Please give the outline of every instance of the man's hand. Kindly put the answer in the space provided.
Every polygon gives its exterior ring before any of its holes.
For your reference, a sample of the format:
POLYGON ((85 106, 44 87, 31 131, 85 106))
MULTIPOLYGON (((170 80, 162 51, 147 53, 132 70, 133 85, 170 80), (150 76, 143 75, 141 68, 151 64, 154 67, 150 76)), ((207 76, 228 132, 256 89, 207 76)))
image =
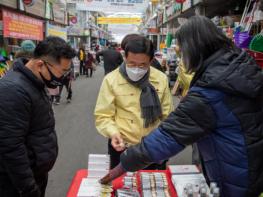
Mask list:
POLYGON ((118 164, 116 167, 111 170, 110 171, 108 174, 99 181, 102 184, 108 184, 114 180, 115 179, 121 176, 125 173, 126 173, 126 171, 122 166, 121 164, 118 164))
POLYGON ((111 144, 116 151, 120 152, 124 150, 125 150, 125 145, 123 140, 121 136, 121 134, 117 133, 118 134, 114 134, 111 138, 111 144))

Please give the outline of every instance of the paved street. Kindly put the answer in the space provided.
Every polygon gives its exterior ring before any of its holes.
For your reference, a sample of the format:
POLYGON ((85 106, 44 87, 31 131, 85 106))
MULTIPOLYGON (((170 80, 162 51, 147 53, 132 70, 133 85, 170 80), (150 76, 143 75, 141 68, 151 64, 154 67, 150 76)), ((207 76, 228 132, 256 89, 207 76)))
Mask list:
MULTIPOLYGON (((75 173, 78 169, 87 168, 87 159, 89 153, 107 153, 106 139, 99 135, 95 129, 93 113, 99 89, 103 76, 103 72, 102 68, 98 68, 93 77, 93 78, 80 77, 73 83, 73 99, 71 104, 66 104, 65 96, 64 95, 59 106, 54 106, 56 120, 56 124, 59 146, 59 154, 58 159, 54 168, 50 174, 46 197, 65 197, 70 184, 75 173)), ((189 148, 169 162, 173 163, 180 164, 185 164, 190 162, 191 149, 189 148)))

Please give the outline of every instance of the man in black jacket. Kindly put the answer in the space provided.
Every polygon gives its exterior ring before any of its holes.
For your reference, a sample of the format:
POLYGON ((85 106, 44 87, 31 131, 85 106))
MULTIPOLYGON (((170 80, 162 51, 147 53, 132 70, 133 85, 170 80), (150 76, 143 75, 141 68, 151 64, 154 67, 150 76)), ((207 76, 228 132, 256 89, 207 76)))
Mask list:
POLYGON ((119 52, 114 48, 117 46, 113 46, 109 48, 109 49, 101 51, 96 54, 96 58, 99 63, 100 61, 100 56, 104 57, 103 58, 104 64, 105 75, 114 70, 123 63, 123 58, 120 52, 119 52))
POLYGON ((17 59, 14 64, 14 68, 0 81, 0 117, 1 115, 0 124, 0 197, 44 197, 48 178, 48 173, 52 168, 56 160, 58 152, 57 138, 55 130, 55 123, 54 116, 50 102, 45 87, 54 88, 60 84, 61 79, 70 69, 71 60, 75 55, 75 51, 63 40, 57 37, 48 37, 36 47, 33 56, 30 60, 22 59, 17 59))

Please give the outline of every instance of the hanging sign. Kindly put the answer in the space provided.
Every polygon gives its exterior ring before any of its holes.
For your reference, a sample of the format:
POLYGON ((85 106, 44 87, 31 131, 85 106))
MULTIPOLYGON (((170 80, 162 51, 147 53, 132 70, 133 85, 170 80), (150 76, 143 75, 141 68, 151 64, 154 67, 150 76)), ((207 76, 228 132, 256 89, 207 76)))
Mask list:
POLYGON ((98 17, 97 19, 97 23, 100 24, 141 24, 142 20, 142 19, 138 17, 132 18, 116 17, 98 17))
POLYGON ((23 0, 24 5, 25 5, 29 7, 33 6, 35 4, 36 0, 23 0))
POLYGON ((146 8, 147 9, 149 2, 149 0, 71 0, 71 2, 73 2, 77 3, 76 9, 79 10, 85 11, 104 12, 118 12, 123 11, 121 12, 140 13, 145 12, 146 8))
POLYGON ((185 11, 192 7, 192 0, 186 0, 183 4, 182 11, 185 11))
POLYGON ((50 24, 51 23, 47 23, 46 26, 46 36, 56 36, 61 38, 65 40, 67 40, 67 29, 63 27, 58 26, 50 24))
POLYGON ((77 16, 71 15, 69 17, 70 25, 74 25, 78 23, 77 16))
POLYGON ((5 6, 17 9, 17 0, 0 0, 0 4, 2 5, 6 5, 5 6))
POLYGON ((176 0, 177 3, 183 3, 187 0, 176 0))
POLYGON ((39 40, 43 40, 43 22, 40 20, 29 17, 24 15, 9 11, 3 10, 3 27, 4 37, 9 37, 23 39, 39 40))

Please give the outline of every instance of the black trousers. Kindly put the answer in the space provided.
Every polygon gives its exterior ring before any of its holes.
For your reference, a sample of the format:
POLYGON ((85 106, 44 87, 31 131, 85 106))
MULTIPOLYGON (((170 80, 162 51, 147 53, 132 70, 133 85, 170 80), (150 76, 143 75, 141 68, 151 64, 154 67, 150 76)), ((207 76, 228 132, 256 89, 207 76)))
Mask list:
MULTIPOLYGON (((1 176, 0 174, 0 197, 21 197, 21 196, 16 189, 11 181, 8 176, 1 176)), ((45 175, 41 175, 35 176, 35 179, 41 193, 41 197, 45 197, 45 193, 47 185, 48 179, 48 174, 43 174, 45 175)))
MULTIPOLYGON (((108 143, 108 153, 110 156, 110 162, 111 164, 110 168, 112 169, 117 166, 120 162, 120 156, 122 152, 119 152, 114 149, 111 144, 111 140, 109 140, 108 143)), ((164 163, 158 164, 156 163, 152 164, 143 170, 165 170, 166 168, 166 166, 167 160, 163 162, 164 163)))
POLYGON ((85 73, 85 68, 84 61, 80 61, 80 73, 78 74, 83 75, 85 75, 86 71, 85 73))
POLYGON ((72 99, 72 89, 70 81, 70 79, 64 79, 63 81, 63 85, 61 86, 59 86, 59 94, 55 96, 56 101, 59 102, 60 102, 61 96, 63 89, 64 85, 65 86, 68 94, 67 97, 67 99, 72 99))
POLYGON ((87 77, 92 77, 93 72, 93 68, 86 68, 86 73, 87 77), (90 75, 89 73, 90 70, 90 75))

